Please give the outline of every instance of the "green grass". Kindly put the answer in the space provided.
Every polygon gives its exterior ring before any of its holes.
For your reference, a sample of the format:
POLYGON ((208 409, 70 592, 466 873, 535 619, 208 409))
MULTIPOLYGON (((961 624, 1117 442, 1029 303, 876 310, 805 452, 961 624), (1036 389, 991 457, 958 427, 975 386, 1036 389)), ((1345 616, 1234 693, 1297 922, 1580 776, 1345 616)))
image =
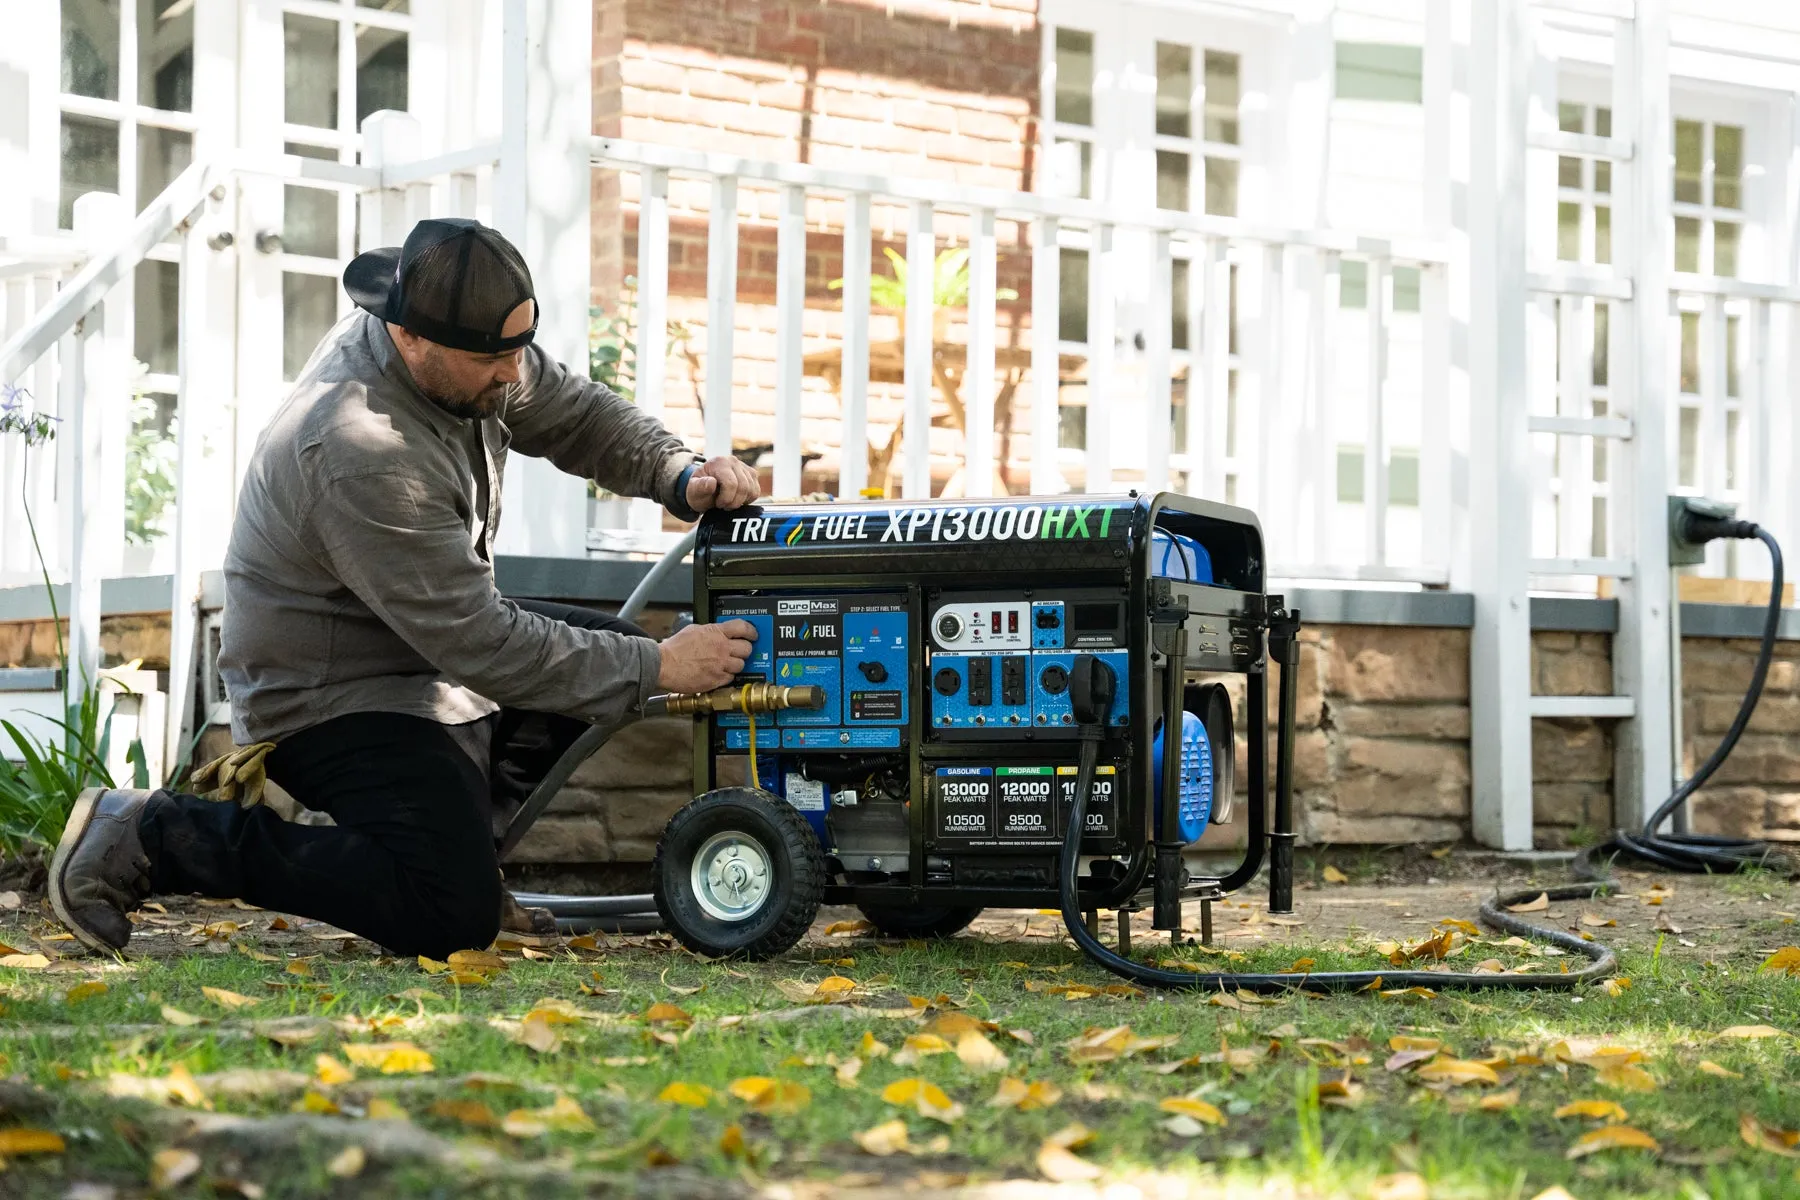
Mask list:
MULTIPOLYGON (((177 1136, 141 1102, 109 1099, 100 1088, 113 1072, 160 1077, 180 1063, 197 1076, 236 1067, 306 1071, 331 1040, 293 1049, 162 1024, 162 1005, 238 1025, 250 1016, 415 1017, 421 1011, 461 1018, 388 1031, 431 1052, 434 1074, 383 1079, 367 1070, 332 1094, 350 1108, 378 1093, 396 1100, 423 1130, 495 1148, 510 1161, 554 1160, 633 1192, 683 1181, 706 1192, 758 1179, 822 1179, 870 1171, 896 1183, 925 1170, 969 1175, 973 1181, 1034 1177, 1041 1139, 1076 1120, 1099 1134, 1081 1154, 1122 1179, 1149 1173, 1247 1193, 1364 1196, 1377 1175, 1413 1169, 1430 1181, 1433 1197, 1531 1197, 1557 1183, 1582 1200, 1647 1196, 1756 1198, 1800 1195, 1799 1161, 1751 1149, 1738 1138, 1742 1111, 1782 1128, 1800 1127, 1794 1038, 1717 1039, 1723 1027, 1766 1023, 1793 1030, 1800 983, 1735 959, 1725 970, 1656 950, 1623 955, 1633 986, 1615 998, 1601 991, 1451 994, 1423 1002, 1297 996, 1272 1006, 1235 1010, 1194 995, 1103 996, 1076 1001, 1024 988, 1025 981, 1112 983, 1068 947, 1047 941, 883 944, 839 938, 784 963, 708 964, 671 950, 637 947, 549 962, 516 961, 488 987, 458 987, 411 964, 320 957, 310 989, 281 966, 231 952, 48 972, 0 969, 5 1074, 46 1090, 49 1110, 20 1122, 62 1132, 67 1154, 15 1160, 0 1181, 0 1195, 61 1196, 76 1179, 143 1188, 152 1154, 177 1136), (950 1053, 907 1067, 871 1060, 853 1090, 837 1087, 831 1067, 800 1062, 853 1055, 865 1029, 897 1050, 917 1022, 870 1013, 718 1029, 708 1023, 727 1015, 792 1008, 776 980, 818 981, 835 972, 858 980, 870 1010, 908 1008, 908 996, 950 995, 972 1015, 1033 1034, 1033 1046, 993 1034, 1019 1079, 1056 1081, 1066 1094, 1055 1108, 1027 1113, 986 1107, 998 1077, 975 1075, 950 1053), (1521 1068, 1500 1087, 1520 1089, 1518 1105, 1497 1113, 1473 1109, 1477 1086, 1440 1093, 1382 1067, 1393 1035, 1439 1037, 1463 1057, 1595 1036, 1643 1050, 1656 1092, 1609 1092, 1586 1066, 1521 1068), (884 1084, 916 1073, 940 1085, 968 1111, 952 1128, 908 1115, 914 1143, 948 1131, 947 1155, 877 1159, 860 1153, 851 1135, 903 1113, 878 1097, 884 1084), (478 1098, 498 1111, 546 1106, 557 1090, 577 1099, 601 1131, 520 1140, 427 1114, 433 1099, 478 1098), (1561 1103, 1584 1098, 1616 1098, 1665 1152, 1609 1151, 1572 1163, 1563 1152, 1590 1123, 1551 1117, 1561 1103), (618 1019, 563 1029, 562 1048, 540 1056, 485 1023, 492 1014, 517 1018, 545 996, 618 1019), (1118 1024, 1144 1035, 1178 1034, 1175 1047, 1108 1064, 1071 1066, 1063 1045, 1089 1027, 1118 1024), (1352 1077, 1367 1088, 1358 1109, 1319 1107, 1313 1080, 1341 1076, 1299 1038, 1374 1043, 1352 1077), (790 1115, 759 1116, 723 1094, 735 1078, 771 1075, 809 1087, 812 1103, 790 1115), (1156 1099, 1198 1094, 1226 1112, 1229 1124, 1186 1140, 1163 1130, 1156 1099), (1277 1029, 1280 1050, 1243 1075, 1216 1064, 1156 1075, 1148 1065, 1231 1046, 1266 1046, 1277 1029), (700 1023, 678 1046, 656 1044, 635 1016, 660 1000, 678 1004, 700 1023), (700 1111, 655 1100, 675 1079, 707 1086, 721 1097, 700 1111), (261 997, 255 1008, 233 1015, 202 996, 203 985, 261 997), (753 1151, 748 1165, 721 1152, 720 1135, 735 1121, 753 1151), (467 1090, 458 1080, 472 1071, 505 1076, 518 1088, 467 1090), (68 1004, 66 990, 87 978, 107 981, 108 992, 68 1004), (1703 1058, 1743 1075, 1735 1080, 1701 1072, 1703 1058), (596 970, 608 995, 582 995, 596 970), (602 1060, 642 1058, 647 1065, 608 1066, 602 1060), (421 987, 433 995, 422 1002, 399 995, 421 987), (76 1026, 73 1037, 29 1031, 76 1026), (647 1166, 652 1150, 678 1167, 647 1166), (1712 1151, 1723 1161, 1680 1165, 1712 1151), (152 1025, 134 1035, 107 1026, 152 1025)), ((269 1194, 560 1194, 555 1183, 494 1179, 374 1158, 354 1182, 323 1173, 335 1146, 275 1152, 233 1151, 228 1141, 203 1147, 204 1177, 254 1179, 269 1194)), ((1324 969, 1379 966, 1369 947, 1338 945, 1250 951, 1236 969, 1280 969, 1302 954, 1324 969)), ((294 1097, 213 1095, 216 1111, 277 1117, 294 1097)))

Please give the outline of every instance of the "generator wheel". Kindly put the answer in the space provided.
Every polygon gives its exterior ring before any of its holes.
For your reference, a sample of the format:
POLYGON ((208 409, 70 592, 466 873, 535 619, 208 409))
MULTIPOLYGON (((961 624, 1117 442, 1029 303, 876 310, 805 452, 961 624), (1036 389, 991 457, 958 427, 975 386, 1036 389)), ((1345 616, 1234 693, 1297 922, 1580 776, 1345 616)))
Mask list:
POLYGON ((675 813, 659 841, 653 872, 655 905, 667 928, 689 950, 712 957, 741 956, 756 961, 788 952, 809 929, 821 902, 827 874, 822 849, 810 825, 787 802, 761 789, 734 786, 701 795, 675 813))
POLYGON ((883 935, 901 938, 949 938, 967 928, 984 910, 980 907, 927 906, 914 908, 859 906, 866 919, 883 935))

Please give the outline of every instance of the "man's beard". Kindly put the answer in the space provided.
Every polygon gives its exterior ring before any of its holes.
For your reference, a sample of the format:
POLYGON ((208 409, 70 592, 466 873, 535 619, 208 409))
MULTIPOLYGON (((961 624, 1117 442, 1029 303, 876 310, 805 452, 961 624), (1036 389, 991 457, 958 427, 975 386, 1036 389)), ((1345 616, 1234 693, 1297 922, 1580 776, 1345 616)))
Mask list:
POLYGON ((471 420, 487 419, 496 415, 502 408, 508 385, 496 385, 471 398, 447 396, 434 389, 421 385, 421 390, 429 400, 454 417, 471 420))

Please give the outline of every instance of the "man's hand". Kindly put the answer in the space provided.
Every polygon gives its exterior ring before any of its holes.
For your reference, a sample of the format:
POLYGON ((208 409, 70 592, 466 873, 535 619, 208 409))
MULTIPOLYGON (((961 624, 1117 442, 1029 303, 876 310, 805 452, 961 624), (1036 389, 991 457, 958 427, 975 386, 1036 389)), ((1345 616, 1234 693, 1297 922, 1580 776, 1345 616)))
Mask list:
POLYGON ((717 624, 693 624, 681 630, 660 644, 661 664, 659 685, 671 693, 698 693, 728 685, 743 668, 756 636, 755 627, 748 621, 736 619, 717 624))
POLYGON ((696 467, 686 486, 685 501, 696 512, 712 509, 736 509, 755 500, 760 492, 760 483, 756 472, 735 457, 724 455, 710 458, 696 467))

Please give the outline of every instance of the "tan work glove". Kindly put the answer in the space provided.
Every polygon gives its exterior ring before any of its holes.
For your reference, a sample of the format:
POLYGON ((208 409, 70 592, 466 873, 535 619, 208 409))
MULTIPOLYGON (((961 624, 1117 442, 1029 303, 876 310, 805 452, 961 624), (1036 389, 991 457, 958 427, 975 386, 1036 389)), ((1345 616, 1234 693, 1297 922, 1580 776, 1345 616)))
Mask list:
POLYGON ((189 785, 192 791, 206 799, 221 802, 235 802, 245 809, 261 802, 266 780, 264 760, 277 744, 272 742, 259 742, 249 746, 237 748, 197 769, 190 778, 189 785))

